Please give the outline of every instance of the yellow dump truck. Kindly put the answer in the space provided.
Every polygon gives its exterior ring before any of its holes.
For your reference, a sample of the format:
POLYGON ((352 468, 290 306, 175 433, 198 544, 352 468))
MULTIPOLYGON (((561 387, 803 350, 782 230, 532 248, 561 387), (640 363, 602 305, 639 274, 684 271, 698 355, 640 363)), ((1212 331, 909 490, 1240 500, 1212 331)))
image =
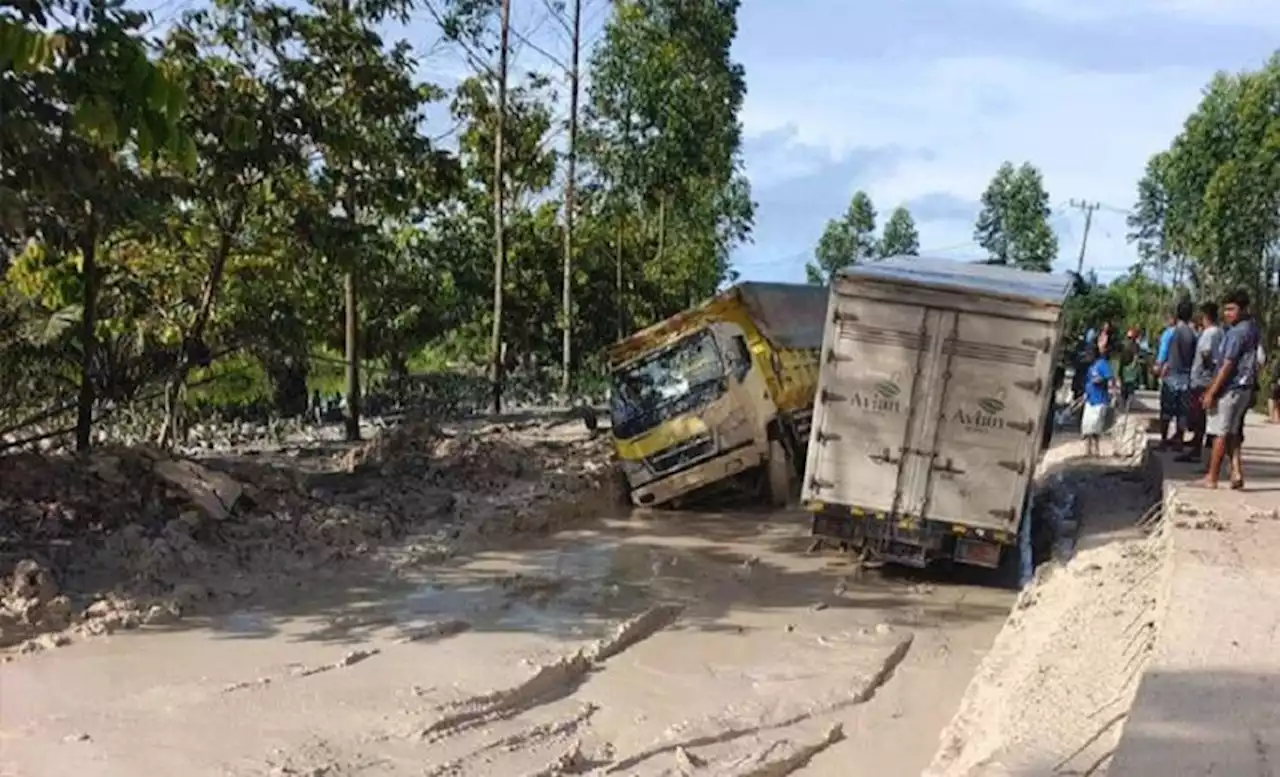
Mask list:
POLYGON ((632 502, 644 506, 677 506, 680 499, 716 486, 731 484, 762 487, 774 504, 786 504, 802 472, 816 389, 828 290, 824 287, 794 284, 742 282, 706 302, 634 334, 610 347, 612 432, 619 466, 632 502))

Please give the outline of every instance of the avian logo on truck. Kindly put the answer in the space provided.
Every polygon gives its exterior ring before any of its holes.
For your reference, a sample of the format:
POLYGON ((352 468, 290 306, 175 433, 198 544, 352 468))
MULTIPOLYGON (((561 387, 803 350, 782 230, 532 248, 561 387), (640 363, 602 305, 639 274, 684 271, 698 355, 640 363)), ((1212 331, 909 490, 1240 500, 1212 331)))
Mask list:
POLYGON ((891 381, 886 381, 878 382, 875 388, 875 393, 884 400, 896 400, 900 394, 900 387, 891 381))
POLYGON ((987 397, 979 400, 977 403, 981 411, 989 415, 996 415, 1002 412, 1005 408, 1004 402, 994 397, 987 397))
POLYGON ((994 397, 984 397, 976 401, 977 409, 968 411, 962 406, 955 411, 952 420, 974 431, 1000 430, 1005 428, 1005 419, 1001 416, 1006 406, 1003 400, 994 397))
POLYGON ((888 380, 882 380, 875 384, 870 394, 855 392, 851 398, 851 403, 856 407, 865 411, 876 413, 900 414, 902 411, 900 399, 901 389, 895 382, 888 380))

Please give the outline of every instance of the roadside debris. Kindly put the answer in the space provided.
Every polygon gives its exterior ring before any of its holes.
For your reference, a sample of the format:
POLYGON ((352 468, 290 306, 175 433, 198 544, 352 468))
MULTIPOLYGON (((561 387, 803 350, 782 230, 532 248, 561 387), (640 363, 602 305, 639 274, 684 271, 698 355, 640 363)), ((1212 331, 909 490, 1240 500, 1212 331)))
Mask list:
POLYGON ((496 535, 548 531, 581 514, 600 509, 606 501, 588 497, 607 483, 604 442, 579 431, 553 438, 540 427, 491 425, 474 431, 447 430, 422 422, 392 428, 347 453, 341 469, 315 471, 262 457, 227 453, 196 459, 180 458, 150 447, 103 447, 87 459, 26 453, 0 457, 0 648, 22 644, 26 652, 54 646, 56 641, 34 639, 49 633, 108 634, 118 630, 170 624, 208 603, 250 595, 259 589, 341 561, 370 556, 380 544, 414 533, 415 554, 402 554, 401 565, 452 554, 461 544, 496 535))

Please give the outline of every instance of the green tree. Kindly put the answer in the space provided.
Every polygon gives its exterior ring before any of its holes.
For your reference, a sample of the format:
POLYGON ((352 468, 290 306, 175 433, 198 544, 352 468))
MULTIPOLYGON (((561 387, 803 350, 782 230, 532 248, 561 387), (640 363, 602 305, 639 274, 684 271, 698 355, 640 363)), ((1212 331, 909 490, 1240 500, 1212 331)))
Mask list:
POLYGON ((245 47, 265 59, 286 91, 292 112, 288 119, 311 166, 290 195, 315 257, 342 279, 347 396, 346 432, 349 439, 359 438, 361 338, 359 332, 359 288, 362 278, 376 274, 384 258, 394 255, 394 229, 399 223, 420 218, 445 187, 449 168, 422 131, 427 107, 444 96, 438 87, 417 81, 412 45, 403 40, 386 45, 375 29, 386 20, 405 14, 407 6, 397 3, 351 4, 345 0, 320 0, 298 7, 244 0, 239 12, 247 24, 245 47))
MULTIPOLYGON (((1064 308, 1064 336, 1069 344, 1078 342, 1088 328, 1097 326, 1106 321, 1118 322, 1126 320, 1123 301, 1107 286, 1100 283, 1094 273, 1090 272, 1082 276, 1071 272, 1073 286, 1064 308)), ((1069 356, 1069 349, 1064 349, 1064 356, 1069 356)))
POLYGON ((885 225, 879 248, 881 257, 900 255, 915 256, 919 254, 919 235, 913 217, 907 208, 900 206, 894 209, 885 225))
POLYGON ((31 2, 0 9, 0 104, 5 118, 0 124, 0 247, 6 248, 0 269, 8 265, 8 256, 28 240, 39 241, 53 261, 76 254, 79 271, 79 378, 76 442, 81 451, 90 447, 96 397, 95 377, 100 375, 96 317, 100 272, 97 264, 100 240, 118 224, 130 219, 148 201, 128 158, 152 158, 161 151, 187 161, 192 153, 191 140, 174 129, 184 106, 184 95, 149 59, 139 31, 147 17, 110 1, 31 2))
POLYGON ((860 190, 853 195, 845 212, 840 218, 828 220, 814 253, 815 261, 807 264, 805 270, 809 283, 818 285, 829 283, 834 274, 843 268, 867 261, 879 255, 879 243, 875 237, 877 213, 868 194, 860 190))
MULTIPOLYGON (((1163 237, 1175 264, 1185 262, 1188 276, 1204 296, 1214 296, 1234 287, 1248 288, 1262 314, 1271 316, 1280 272, 1280 116, 1274 107, 1280 103, 1280 52, 1256 71, 1216 75, 1207 86, 1202 99, 1168 149, 1151 162, 1159 169, 1164 198, 1163 237)), ((1150 183, 1144 181, 1139 190, 1140 207, 1150 196, 1150 183)), ((1138 209, 1146 224, 1152 222, 1142 207, 1138 209)))
POLYGON ((590 58, 587 120, 583 156, 608 194, 607 205, 615 220, 616 303, 631 308, 639 323, 665 317, 711 293, 727 275, 730 249, 748 236, 753 215, 748 183, 742 173, 740 111, 746 88, 743 67, 732 60, 730 48, 737 32, 738 0, 625 0, 616 4, 602 42, 590 58), (635 292, 628 301, 621 298, 623 285, 635 292))
POLYGON ((1013 266, 1023 269, 1048 272, 1057 256, 1059 242, 1048 222, 1051 213, 1049 198, 1040 171, 1028 162, 1016 168, 1010 162, 1004 162, 981 197, 982 207, 975 225, 974 240, 989 253, 988 263, 1013 266))

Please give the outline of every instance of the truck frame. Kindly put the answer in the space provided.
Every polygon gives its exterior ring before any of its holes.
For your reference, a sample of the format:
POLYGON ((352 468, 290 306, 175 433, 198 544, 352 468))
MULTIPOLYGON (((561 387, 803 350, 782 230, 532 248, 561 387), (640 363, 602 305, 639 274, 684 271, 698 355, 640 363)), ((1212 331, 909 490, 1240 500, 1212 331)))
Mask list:
POLYGON ((1062 308, 1071 287, 1066 277, 999 267, 916 257, 897 257, 839 272, 831 285, 813 425, 807 456, 801 497, 812 514, 812 532, 883 560, 918 567, 943 559, 988 568, 998 568, 1005 551, 1030 531, 1029 507, 1045 423, 1051 423, 1053 376, 1062 337, 1062 308))

